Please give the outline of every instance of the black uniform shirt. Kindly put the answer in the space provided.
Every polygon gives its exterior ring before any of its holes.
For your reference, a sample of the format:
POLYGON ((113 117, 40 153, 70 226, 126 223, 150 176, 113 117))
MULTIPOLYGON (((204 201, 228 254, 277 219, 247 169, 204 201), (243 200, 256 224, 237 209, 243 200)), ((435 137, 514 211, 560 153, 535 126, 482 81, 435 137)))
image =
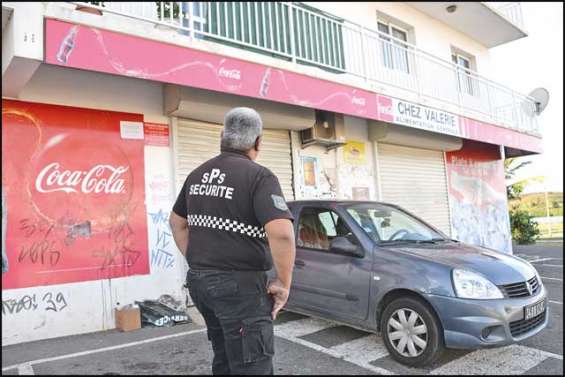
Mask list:
POLYGON ((174 205, 173 210, 177 215, 187 218, 189 229, 189 237, 187 259, 191 269, 247 270, 266 271, 272 268, 272 258, 267 248, 264 225, 274 219, 293 219, 284 199, 278 179, 270 170, 252 161, 245 153, 229 149, 222 149, 222 153, 204 163, 189 174, 174 205))

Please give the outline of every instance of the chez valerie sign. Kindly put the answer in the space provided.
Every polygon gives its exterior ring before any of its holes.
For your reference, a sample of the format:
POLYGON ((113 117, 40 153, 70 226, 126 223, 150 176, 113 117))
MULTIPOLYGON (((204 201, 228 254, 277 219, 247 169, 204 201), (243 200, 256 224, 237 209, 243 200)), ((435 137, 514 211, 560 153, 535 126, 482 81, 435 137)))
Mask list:
POLYGON ((46 19, 45 62, 54 65, 94 71, 192 87, 333 112, 368 119, 373 119, 489 143, 535 152, 541 152, 541 139, 508 129, 462 117, 442 111, 378 94, 370 91, 294 72, 191 48, 147 39, 140 37, 52 19, 46 19))
POLYGON ((460 117, 456 115, 439 110, 423 106, 413 103, 397 99, 379 95, 377 100, 378 102, 378 110, 379 120, 408 126, 434 132, 456 136, 463 137, 460 126, 460 117))

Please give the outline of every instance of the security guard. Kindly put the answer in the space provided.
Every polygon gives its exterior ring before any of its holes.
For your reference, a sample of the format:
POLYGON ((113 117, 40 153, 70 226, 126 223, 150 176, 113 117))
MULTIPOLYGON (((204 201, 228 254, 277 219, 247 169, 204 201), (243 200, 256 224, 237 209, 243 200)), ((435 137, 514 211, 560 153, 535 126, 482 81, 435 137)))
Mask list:
POLYGON ((212 368, 213 374, 273 374, 274 337, 272 321, 287 301, 295 255, 294 234, 292 224, 293 217, 288 209, 277 178, 270 170, 254 162, 261 148, 262 121, 258 113, 251 108, 234 108, 226 114, 221 139, 221 154, 205 162, 188 175, 171 213, 170 222, 176 244, 186 257, 190 268, 187 275, 187 282, 193 302, 204 318, 214 353, 212 368), (272 269, 273 261, 278 275, 274 281, 268 282, 266 271, 272 269))

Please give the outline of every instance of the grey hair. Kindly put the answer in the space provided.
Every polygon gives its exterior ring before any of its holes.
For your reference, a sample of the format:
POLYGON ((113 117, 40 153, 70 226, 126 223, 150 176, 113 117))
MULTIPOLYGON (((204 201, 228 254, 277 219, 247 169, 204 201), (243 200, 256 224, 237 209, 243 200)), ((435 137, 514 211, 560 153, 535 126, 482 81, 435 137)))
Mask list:
POLYGON ((245 107, 238 107, 232 109, 225 115, 221 146, 225 148, 229 148, 241 151, 247 151, 254 147, 256 139, 261 136, 262 130, 262 121, 260 116, 254 109, 245 107))

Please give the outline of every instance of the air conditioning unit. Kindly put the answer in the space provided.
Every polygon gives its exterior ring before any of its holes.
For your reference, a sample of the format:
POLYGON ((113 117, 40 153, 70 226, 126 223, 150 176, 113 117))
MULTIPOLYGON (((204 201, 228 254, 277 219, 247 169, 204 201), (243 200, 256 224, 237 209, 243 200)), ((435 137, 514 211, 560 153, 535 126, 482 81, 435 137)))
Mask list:
POLYGON ((336 113, 318 110, 316 110, 316 122, 311 128, 300 131, 301 134, 302 148, 312 145, 320 145, 324 146, 328 149, 336 148, 345 144, 345 138, 344 115, 336 113))

